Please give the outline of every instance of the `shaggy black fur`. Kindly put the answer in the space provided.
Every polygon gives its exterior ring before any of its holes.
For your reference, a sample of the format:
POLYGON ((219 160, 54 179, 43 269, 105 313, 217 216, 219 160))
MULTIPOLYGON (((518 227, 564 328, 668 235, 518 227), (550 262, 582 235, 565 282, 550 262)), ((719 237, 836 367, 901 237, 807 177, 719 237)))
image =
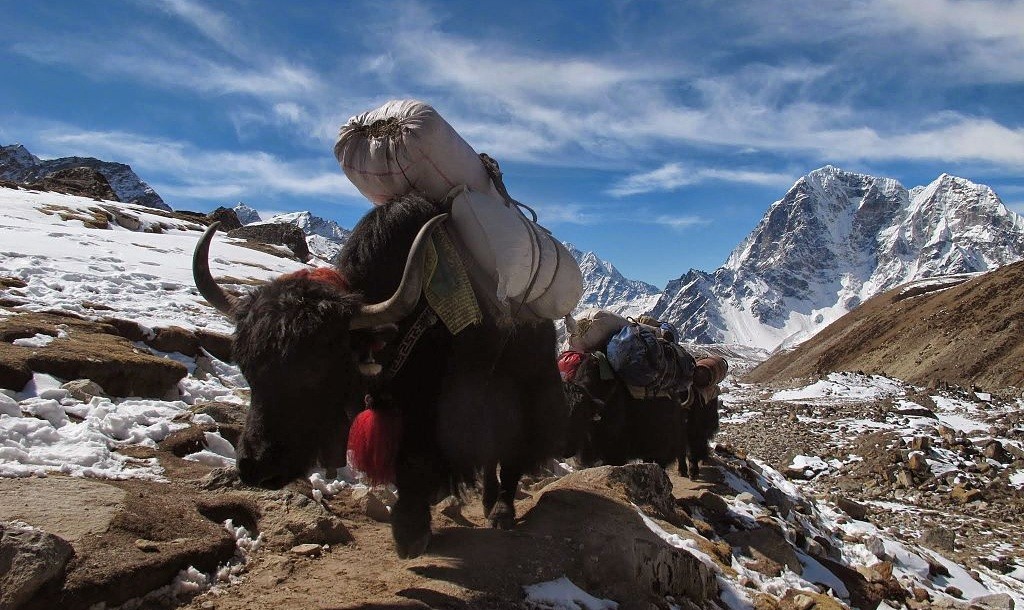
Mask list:
POLYGON ((572 381, 563 384, 571 415, 569 452, 575 453, 585 467, 599 464, 620 465, 636 459, 656 463, 665 468, 675 461, 681 476, 699 477, 699 463, 708 458, 710 441, 718 429, 717 401, 707 405, 697 394, 691 406, 685 409, 675 398, 661 397, 645 399, 634 399, 620 379, 601 379, 599 360, 589 355, 581 362, 572 381))
MULTIPOLYGON (((365 390, 380 396, 380 403, 400 410, 403 422, 396 471, 399 499, 392 512, 392 528, 399 556, 410 557, 422 554, 430 538, 430 504, 483 470, 484 509, 495 527, 512 527, 515 517, 513 502, 520 476, 560 453, 568 414, 554 358, 556 337, 551 321, 504 326, 489 317, 453 337, 440 323, 425 331, 399 373, 372 388, 357 372, 356 363, 368 342, 380 337, 372 331, 351 331, 347 328, 360 299, 377 303, 391 296, 399 282, 411 243, 421 226, 440 211, 435 204, 414 195, 373 208, 357 225, 338 259, 339 270, 352 287, 353 295, 308 280, 280 279, 258 290, 241 305, 235 352, 253 391, 253 401, 239 450, 239 471, 244 481, 267 486, 279 485, 303 473, 318 455, 328 453, 340 430, 347 434, 348 414, 357 410, 365 390)), ((426 304, 422 301, 398 327, 401 337, 426 304)), ((377 358, 386 366, 395 346, 391 344, 377 358)))

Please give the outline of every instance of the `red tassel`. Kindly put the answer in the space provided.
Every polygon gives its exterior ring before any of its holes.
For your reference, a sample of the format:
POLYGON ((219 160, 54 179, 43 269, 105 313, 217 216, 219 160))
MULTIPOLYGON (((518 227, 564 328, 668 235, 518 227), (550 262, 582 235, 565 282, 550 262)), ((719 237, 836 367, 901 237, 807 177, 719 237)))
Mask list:
POLYGON ((392 409, 384 410, 366 409, 359 413, 353 422, 349 432, 348 449, 348 464, 357 470, 364 472, 372 484, 394 483, 396 455, 401 432, 401 418, 398 412, 392 409))

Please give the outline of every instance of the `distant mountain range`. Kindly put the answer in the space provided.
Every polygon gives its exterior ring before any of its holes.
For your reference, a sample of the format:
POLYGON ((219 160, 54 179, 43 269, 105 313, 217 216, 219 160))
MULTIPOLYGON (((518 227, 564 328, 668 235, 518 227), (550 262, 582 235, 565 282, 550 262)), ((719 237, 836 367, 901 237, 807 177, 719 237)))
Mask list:
POLYGON ((637 280, 627 279, 610 263, 601 259, 593 252, 582 252, 571 244, 564 244, 580 266, 584 281, 584 293, 574 313, 580 313, 586 310, 597 308, 610 310, 628 317, 636 317, 651 310, 657 303, 661 295, 661 290, 650 284, 637 280))
POLYGON ((322 261, 329 263, 339 254, 344 244, 351 235, 350 231, 339 226, 336 222, 316 216, 307 211, 279 214, 263 220, 257 211, 243 203, 239 203, 233 209, 243 225, 256 224, 285 223, 295 225, 305 233, 307 244, 311 253, 322 261))
MULTIPOLYGON (((585 290, 575 313, 598 307, 635 317, 647 312, 674 324, 686 340, 699 343, 724 343, 770 351, 799 344, 871 297, 906 282, 950 274, 982 272, 1024 259, 1024 219, 1006 208, 991 188, 944 173, 929 185, 907 189, 897 181, 825 166, 799 179, 781 199, 771 204, 758 225, 733 251, 724 265, 711 272, 692 269, 662 289, 643 282, 626 278, 609 262, 565 243, 583 271, 585 290)), ((160 197, 126 165, 77 156, 43 161, 20 145, 0 147, 0 179, 23 183, 35 181, 57 170, 79 166, 93 167, 105 176, 120 200, 170 210, 160 197)), ((351 233, 334 222, 303 212, 281 214, 265 220, 252 208, 241 202, 233 208, 242 224, 281 222, 297 225, 306 235, 311 253, 325 263, 333 261, 351 233)))
POLYGON ((168 211, 172 208, 164 202, 161 197, 126 164, 104 161, 90 157, 66 157, 54 159, 42 160, 30 152, 21 143, 0 147, 0 179, 21 183, 37 182, 54 172, 65 169, 77 167, 88 167, 99 171, 107 180, 120 201, 168 211))

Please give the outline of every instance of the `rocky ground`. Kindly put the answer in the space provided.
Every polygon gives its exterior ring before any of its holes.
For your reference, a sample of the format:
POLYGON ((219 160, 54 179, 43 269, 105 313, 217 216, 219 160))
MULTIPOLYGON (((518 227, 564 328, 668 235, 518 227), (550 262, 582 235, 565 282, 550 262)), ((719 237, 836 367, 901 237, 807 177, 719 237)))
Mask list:
MULTIPOLYGON (((8 560, 6 591, 31 589, 31 594, 4 608, 186 608, 193 610, 312 608, 668 608, 1012 608, 1024 592, 1020 510, 1022 497, 1015 474, 1021 469, 1019 407, 1016 402, 952 390, 936 392, 929 408, 924 394, 893 380, 838 375, 804 388, 785 390, 733 384, 727 392, 718 447, 696 482, 649 464, 579 470, 553 465, 550 476, 526 480, 517 505, 521 518, 514 532, 487 529, 475 491, 439 503, 434 510, 435 538, 427 554, 414 560, 399 560, 392 551, 388 521, 394 495, 384 487, 368 488, 344 472, 337 480, 317 474, 277 492, 241 487, 231 469, 182 458, 208 450, 215 438, 232 438, 245 406, 222 401, 200 402, 181 412, 177 429, 154 446, 127 443, 115 450, 129 459, 160 462, 163 480, 102 480, 60 475, 0 479, 1 560, 8 560), (941 422, 968 429, 977 419, 994 425, 964 433, 941 422)), ((16 402, 26 419, 34 401, 16 402)), ((71 408, 78 399, 66 395, 60 402, 71 408)))
POLYGON ((933 549, 974 571, 988 568, 1004 574, 1024 575, 1024 407, 1019 390, 1012 388, 992 395, 955 387, 923 389, 885 378, 850 374, 833 374, 821 381, 790 391, 781 386, 735 384, 726 396, 719 442, 763 459, 780 470, 807 496, 848 509, 850 514, 869 521, 899 540, 933 549))

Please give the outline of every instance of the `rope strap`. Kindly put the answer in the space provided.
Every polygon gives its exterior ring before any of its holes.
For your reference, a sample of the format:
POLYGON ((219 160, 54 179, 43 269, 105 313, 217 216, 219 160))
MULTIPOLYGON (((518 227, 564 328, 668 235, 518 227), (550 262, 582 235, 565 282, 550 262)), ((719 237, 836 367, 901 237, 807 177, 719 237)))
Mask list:
POLYGON ((402 367, 418 341, 424 332, 439 320, 433 309, 427 306, 421 312, 414 323, 405 334, 398 348, 396 355, 389 365, 387 373, 388 377, 393 377, 402 367))

